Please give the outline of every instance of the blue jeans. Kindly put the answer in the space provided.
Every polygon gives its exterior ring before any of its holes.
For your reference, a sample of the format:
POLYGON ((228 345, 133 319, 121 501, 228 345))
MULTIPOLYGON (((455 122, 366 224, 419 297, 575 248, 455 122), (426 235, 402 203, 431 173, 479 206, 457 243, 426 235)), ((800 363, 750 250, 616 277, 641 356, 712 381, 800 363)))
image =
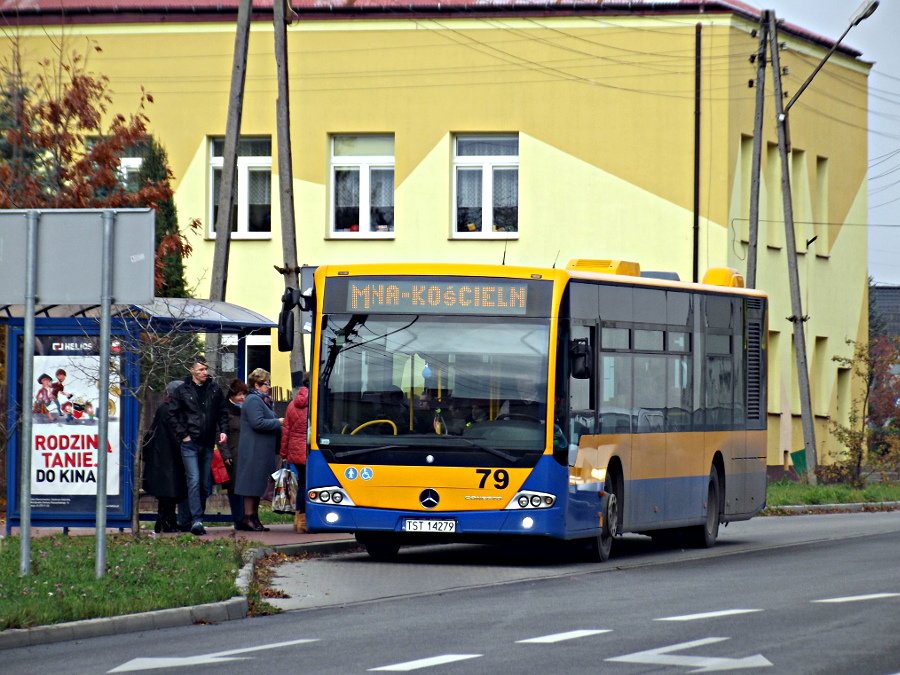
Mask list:
POLYGON ((211 476, 211 463, 214 449, 203 447, 192 441, 181 443, 181 453, 185 472, 187 487, 187 499, 182 503, 184 515, 179 514, 179 523, 184 526, 199 522, 203 523, 211 476))

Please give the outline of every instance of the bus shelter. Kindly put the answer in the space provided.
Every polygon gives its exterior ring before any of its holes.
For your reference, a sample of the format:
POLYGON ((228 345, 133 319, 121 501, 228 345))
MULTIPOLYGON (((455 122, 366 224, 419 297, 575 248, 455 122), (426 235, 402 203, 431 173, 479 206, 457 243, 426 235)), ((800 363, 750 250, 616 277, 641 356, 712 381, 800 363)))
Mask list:
MULTIPOLYGON (((30 501, 32 527, 93 527, 96 523, 98 429, 97 410, 102 403, 108 406, 107 476, 107 526, 114 528, 130 527, 133 507, 134 461, 140 442, 140 401, 135 397, 141 383, 141 358, 155 358, 146 341, 164 340, 173 335, 211 333, 237 336, 236 348, 225 353, 234 364, 226 369, 244 380, 246 337, 255 331, 274 329, 278 324, 256 312, 227 302, 188 298, 155 298, 152 303, 114 306, 111 327, 112 380, 109 387, 109 401, 99 402, 99 365, 100 305, 49 305, 36 308, 34 345, 24 345, 23 305, 0 306, 0 322, 5 323, 7 363, 5 372, 7 445, 7 534, 20 524, 21 466, 21 416, 32 414, 31 452, 30 501), (33 358, 35 400, 22 402, 23 361, 28 356, 33 358)), ((180 370, 175 377, 185 377, 180 370)))

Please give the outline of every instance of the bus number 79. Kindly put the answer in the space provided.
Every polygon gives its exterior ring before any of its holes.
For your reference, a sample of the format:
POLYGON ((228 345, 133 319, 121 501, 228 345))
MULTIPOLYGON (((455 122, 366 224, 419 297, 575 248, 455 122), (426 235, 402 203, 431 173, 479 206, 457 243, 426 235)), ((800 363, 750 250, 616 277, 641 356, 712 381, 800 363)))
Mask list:
MULTIPOLYGON (((507 488, 509 484, 509 476, 507 471, 502 469, 498 469, 493 472, 494 486, 497 489, 502 490, 507 488)), ((485 484, 492 473, 490 469, 476 469, 476 473, 482 475, 479 485, 480 489, 484 488, 485 484)))

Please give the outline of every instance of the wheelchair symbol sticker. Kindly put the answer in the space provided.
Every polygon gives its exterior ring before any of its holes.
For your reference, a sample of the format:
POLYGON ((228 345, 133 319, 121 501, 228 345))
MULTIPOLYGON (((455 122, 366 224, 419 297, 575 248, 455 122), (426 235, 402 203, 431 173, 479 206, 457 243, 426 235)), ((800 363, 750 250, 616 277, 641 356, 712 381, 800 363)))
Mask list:
POLYGON ((365 481, 370 481, 373 477, 373 470, 368 467, 364 467, 360 472, 360 477, 365 481))
POLYGON ((353 480, 357 478, 358 472, 355 467, 350 467, 345 470, 345 478, 348 480, 353 480))

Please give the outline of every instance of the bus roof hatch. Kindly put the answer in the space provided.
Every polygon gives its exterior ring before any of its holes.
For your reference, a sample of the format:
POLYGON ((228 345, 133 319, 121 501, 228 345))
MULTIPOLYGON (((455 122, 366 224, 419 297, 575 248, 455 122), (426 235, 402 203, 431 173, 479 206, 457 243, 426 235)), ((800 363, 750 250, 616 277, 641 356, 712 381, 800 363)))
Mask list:
POLYGON ((569 261, 566 269, 581 271, 593 272, 633 276, 641 276, 640 267, 639 263, 626 261, 606 260, 578 259, 573 259, 569 261))
POLYGON ((708 270, 703 278, 702 283, 706 284, 738 288, 744 288, 744 278, 736 269, 725 267, 713 267, 708 270))

